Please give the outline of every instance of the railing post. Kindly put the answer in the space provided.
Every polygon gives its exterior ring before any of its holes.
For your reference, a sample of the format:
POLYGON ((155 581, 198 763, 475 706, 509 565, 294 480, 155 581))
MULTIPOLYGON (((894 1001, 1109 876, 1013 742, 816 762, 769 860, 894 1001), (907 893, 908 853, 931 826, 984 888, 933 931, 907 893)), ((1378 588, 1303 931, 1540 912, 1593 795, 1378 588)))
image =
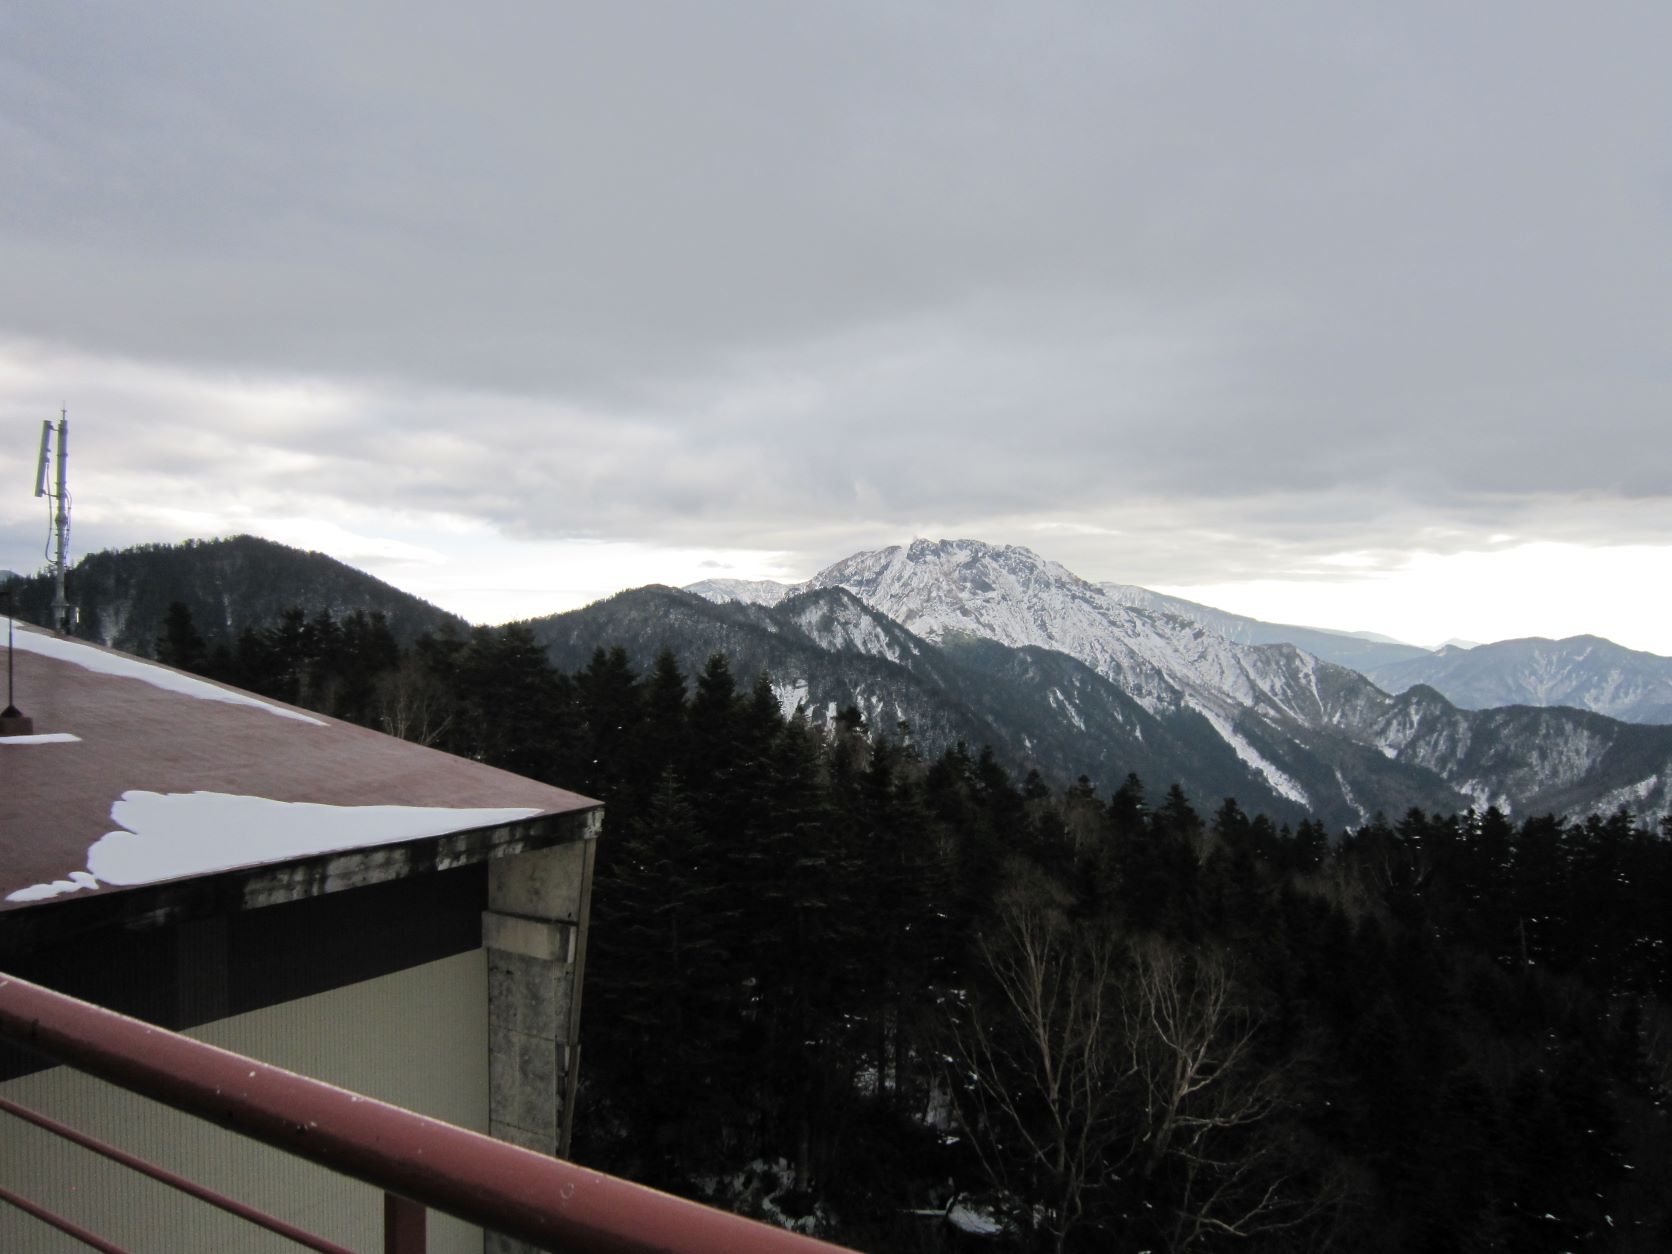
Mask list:
POLYGON ((426 1254, 426 1229, 427 1211, 423 1205, 387 1191, 384 1195, 384 1254, 426 1254))

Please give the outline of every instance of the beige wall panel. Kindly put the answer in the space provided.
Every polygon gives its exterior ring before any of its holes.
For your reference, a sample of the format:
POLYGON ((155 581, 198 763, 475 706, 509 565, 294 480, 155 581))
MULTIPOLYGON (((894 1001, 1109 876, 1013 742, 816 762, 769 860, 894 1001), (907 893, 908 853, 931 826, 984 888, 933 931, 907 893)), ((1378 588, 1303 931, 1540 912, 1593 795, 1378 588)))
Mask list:
MULTIPOLYGON (((485 951, 477 951, 194 1029, 189 1036, 478 1131, 487 1132, 489 1051, 485 951)), ((62 1067, 0 1084, 3 1095, 355 1251, 381 1251, 382 1198, 371 1189, 62 1067)), ((137 1254, 225 1254, 229 1251, 294 1251, 296 1246, 0 1113, 0 1182, 137 1254)), ((83 1246, 0 1203, 0 1250, 24 1254, 85 1250, 83 1246)), ((430 1254, 481 1254, 481 1231, 434 1213, 429 1218, 430 1254)))

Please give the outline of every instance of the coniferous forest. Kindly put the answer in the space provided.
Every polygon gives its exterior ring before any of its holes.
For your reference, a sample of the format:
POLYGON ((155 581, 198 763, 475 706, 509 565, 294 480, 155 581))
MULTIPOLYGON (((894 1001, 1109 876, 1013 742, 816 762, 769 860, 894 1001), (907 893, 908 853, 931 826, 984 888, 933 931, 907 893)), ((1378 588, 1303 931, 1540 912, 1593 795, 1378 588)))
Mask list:
POLYGON ((210 651, 180 605, 155 645, 162 660, 597 797, 608 803, 594 891, 575 1158, 593 1166, 869 1250, 1642 1251, 1672 1249, 1672 819, 1649 828, 1626 814, 1508 819, 1497 811, 1376 817, 1349 832, 1271 822, 1228 799, 1188 797, 1161 779, 1059 785, 964 744, 926 758, 905 726, 870 727, 851 709, 827 731, 782 712, 766 677, 734 676, 722 654, 690 676, 666 653, 644 674, 617 648, 568 675, 519 627, 426 636, 403 648, 378 616, 288 615, 210 651))

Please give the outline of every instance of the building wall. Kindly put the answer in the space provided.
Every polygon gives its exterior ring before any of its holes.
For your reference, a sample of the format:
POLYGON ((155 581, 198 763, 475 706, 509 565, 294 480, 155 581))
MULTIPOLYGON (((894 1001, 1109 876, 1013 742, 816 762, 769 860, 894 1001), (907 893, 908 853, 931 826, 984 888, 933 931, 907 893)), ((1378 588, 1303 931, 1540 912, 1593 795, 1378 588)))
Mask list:
MULTIPOLYGON (((483 949, 475 950, 204 1025, 186 1035, 478 1131, 488 1132, 489 1064, 487 963, 483 949)), ((55 1068, 0 1083, 0 1094, 339 1244, 358 1250, 381 1249, 382 1202, 379 1192, 65 1068, 55 1068)), ((297 1249, 283 1240, 0 1113, 0 1182, 123 1247, 194 1254, 297 1249)), ((22 1254, 76 1251, 86 1248, 0 1202, 0 1250, 22 1254)), ((431 1254, 481 1254, 481 1232, 434 1213, 428 1218, 431 1254)))

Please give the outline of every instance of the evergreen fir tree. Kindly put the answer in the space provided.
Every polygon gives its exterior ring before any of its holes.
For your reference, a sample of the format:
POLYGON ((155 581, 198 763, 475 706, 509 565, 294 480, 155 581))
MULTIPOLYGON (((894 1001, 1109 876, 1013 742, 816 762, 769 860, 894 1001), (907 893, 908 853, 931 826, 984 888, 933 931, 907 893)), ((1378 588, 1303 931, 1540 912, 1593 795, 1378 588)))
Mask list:
POLYGON ((208 649, 194 622, 190 611, 184 602, 176 600, 170 603, 165 617, 163 630, 155 642, 154 651, 156 659, 164 664, 195 673, 203 673, 208 663, 208 649))

